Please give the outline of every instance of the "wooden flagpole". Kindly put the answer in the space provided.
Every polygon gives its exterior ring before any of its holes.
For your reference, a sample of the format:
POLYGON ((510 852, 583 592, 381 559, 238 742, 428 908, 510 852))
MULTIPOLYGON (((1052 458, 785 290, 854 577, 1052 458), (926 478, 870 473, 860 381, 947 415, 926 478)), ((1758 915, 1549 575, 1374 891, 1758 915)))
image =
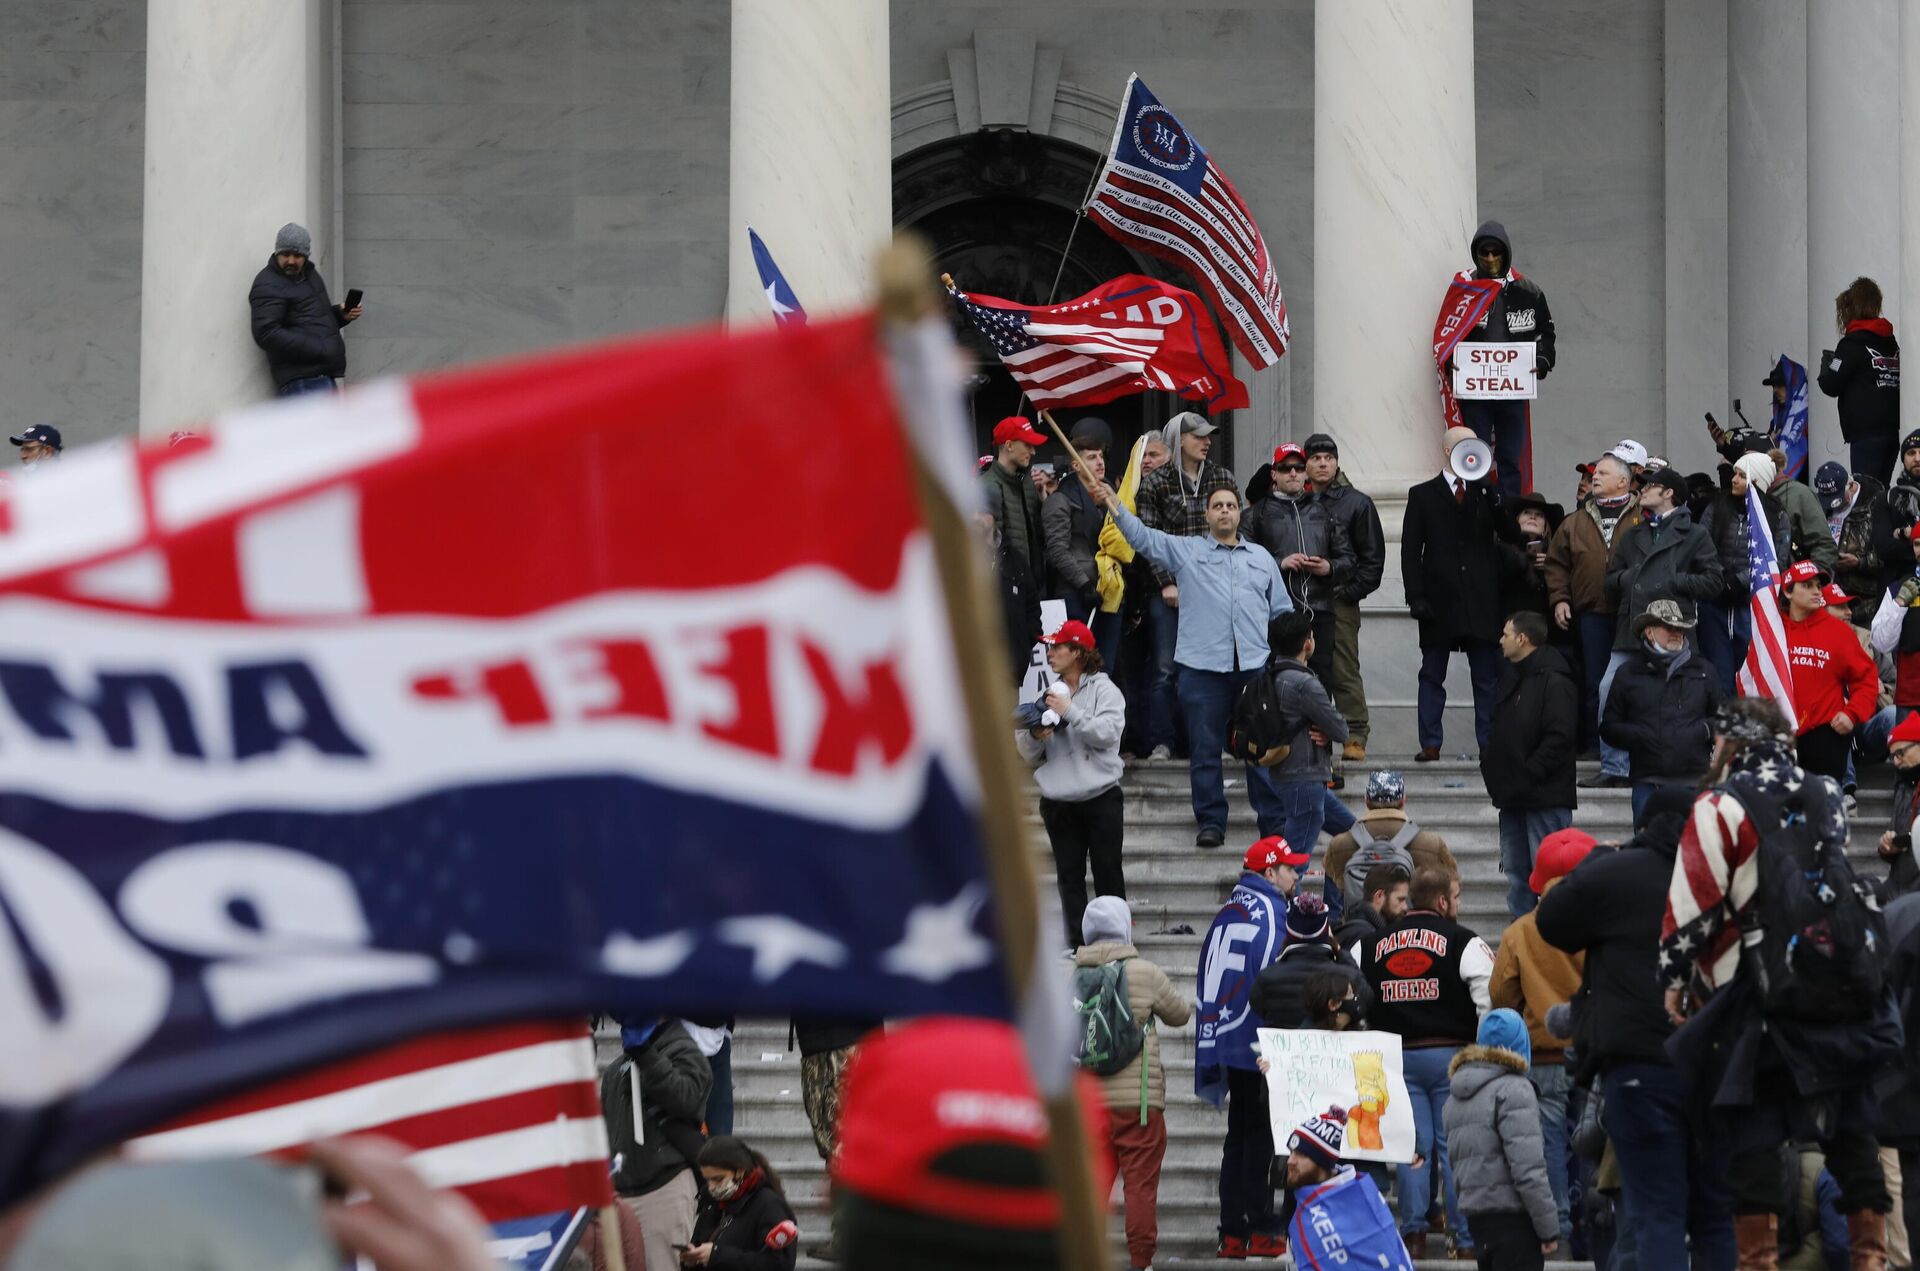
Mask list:
MULTIPOLYGON (((1015 765, 1005 671, 989 658, 1004 640, 992 617, 998 610, 965 518, 916 448, 913 473, 946 594, 946 605, 981 786, 983 835, 1000 949, 1016 1010, 1027 1004, 1039 939, 1038 883, 1027 828, 1020 812, 1024 795, 1015 765)), ((1081 1111, 1071 1083, 1063 1093, 1043 1097, 1049 1121, 1047 1162, 1061 1201, 1061 1249, 1065 1271, 1109 1271, 1104 1197, 1097 1196, 1081 1111)), ((939 310, 929 255, 920 241, 902 235, 880 258, 877 270, 880 315, 889 325, 908 326, 939 310)), ((952 291, 951 276, 940 279, 952 291)))

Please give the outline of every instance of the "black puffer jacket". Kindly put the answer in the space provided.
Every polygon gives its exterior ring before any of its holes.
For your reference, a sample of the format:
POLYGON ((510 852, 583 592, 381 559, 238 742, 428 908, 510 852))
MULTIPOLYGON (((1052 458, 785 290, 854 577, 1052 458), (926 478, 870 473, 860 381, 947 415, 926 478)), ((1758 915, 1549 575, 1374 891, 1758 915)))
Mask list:
POLYGON ((1328 943, 1290 943, 1283 948, 1279 957, 1259 973, 1250 992, 1253 1010, 1267 1027, 1285 1029, 1308 1028, 1311 1012, 1304 996, 1304 987, 1308 978, 1318 972, 1337 971, 1346 976, 1355 988, 1359 1018, 1366 1018, 1373 996, 1358 967, 1328 943))
MULTIPOLYGON (((1699 523, 1713 543, 1721 567, 1723 586, 1719 601, 1725 607, 1748 605, 1750 582, 1747 500, 1744 496, 1736 497, 1729 491, 1717 491, 1709 502, 1699 523)), ((1771 527, 1776 559, 1784 565, 1791 560, 1787 512, 1780 501, 1772 494, 1762 492, 1761 501, 1771 527)))
POLYGON ((1699 600, 1717 600, 1724 592, 1721 560, 1710 537, 1692 521, 1690 513, 1683 506, 1663 515, 1657 526, 1645 520, 1626 531, 1624 539, 1616 543, 1605 581, 1607 597, 1617 605, 1615 652, 1630 652, 1639 646, 1630 624, 1654 599, 1679 599, 1683 612, 1692 615, 1699 600))
POLYGON ((323 280, 310 260, 298 278, 287 277, 271 260, 255 277, 249 295, 253 339, 267 353, 270 370, 277 387, 296 380, 324 375, 339 378, 346 374, 346 350, 340 328, 346 324, 331 302, 323 280))
POLYGON ((1851 324, 1834 349, 1823 352, 1817 381, 1823 393, 1836 398, 1843 440, 1851 443, 1872 440, 1892 440, 1899 435, 1900 347, 1887 320, 1875 319, 1851 324))
POLYGON ((1576 1051, 1583 1076, 1622 1061, 1668 1065, 1665 1044, 1672 1031, 1658 978, 1659 940, 1678 841, 1692 797, 1688 791, 1674 788, 1657 791, 1648 806, 1646 828, 1622 848, 1595 850, 1573 871, 1541 897, 1535 919, 1540 937, 1566 953, 1585 953, 1582 991, 1576 1000, 1576 1051))
POLYGON ((716 1271, 791 1271, 796 1266, 799 1234, 792 1210, 782 1195, 770 1187, 757 1169, 744 1177, 739 1192, 725 1203, 705 1198, 695 1222, 690 1244, 697 1246, 710 1243, 714 1246, 708 1266, 716 1271))
POLYGON ((1489 800, 1504 811, 1576 807, 1575 762, 1579 715, 1579 692, 1564 656, 1555 648, 1543 648, 1503 671, 1493 710, 1488 742, 1482 751, 1480 765, 1489 800))
POLYGON ((1344 472, 1339 472, 1330 486, 1318 493, 1345 532, 1353 555, 1353 568, 1346 582, 1335 588, 1338 599, 1355 604, 1377 591, 1383 580, 1386 547, 1383 528, 1376 504, 1370 497, 1353 486, 1344 472))
POLYGON ((1903 559, 1911 563, 1911 549, 1889 556, 1883 554, 1885 545, 1892 539, 1891 514, 1883 483, 1870 475, 1854 474, 1851 480, 1858 485, 1858 493, 1843 522, 1837 545, 1838 554, 1854 556, 1859 563, 1851 567, 1836 567, 1834 579, 1845 591, 1857 598, 1852 607, 1855 623, 1869 626, 1881 592, 1894 576, 1890 565, 1897 567, 1903 559))
POLYGON ((1600 727, 1601 739, 1628 752, 1630 759, 1630 777, 1633 782, 1691 781, 1705 774, 1711 758, 1712 736, 1709 720, 1723 696, 1717 672, 1688 646, 1671 664, 1655 658, 1643 648, 1615 673, 1600 727))
POLYGON ((1278 563, 1296 552, 1326 558, 1332 569, 1323 577, 1301 569, 1281 571, 1295 606, 1330 612, 1338 589, 1351 579, 1355 558, 1344 527, 1321 497, 1310 492, 1291 499, 1275 491, 1255 505, 1240 529, 1242 537, 1267 549, 1278 563))

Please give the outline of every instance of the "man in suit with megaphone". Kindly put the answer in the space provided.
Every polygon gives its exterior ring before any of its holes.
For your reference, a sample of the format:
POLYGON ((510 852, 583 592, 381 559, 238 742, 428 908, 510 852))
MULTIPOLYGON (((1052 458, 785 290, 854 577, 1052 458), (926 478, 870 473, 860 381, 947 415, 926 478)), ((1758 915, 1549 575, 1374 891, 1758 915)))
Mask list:
POLYGON ((1421 665, 1418 677, 1417 709, 1420 763, 1440 758, 1448 663, 1455 652, 1466 653, 1472 683, 1477 742, 1485 747, 1502 661, 1497 643, 1505 616, 1501 611, 1502 584, 1525 567, 1518 552, 1499 537, 1499 497, 1488 478, 1493 466, 1492 450, 1467 427, 1453 427, 1445 433, 1446 458, 1439 475, 1409 489, 1401 545, 1404 584, 1409 610, 1418 623, 1421 665))

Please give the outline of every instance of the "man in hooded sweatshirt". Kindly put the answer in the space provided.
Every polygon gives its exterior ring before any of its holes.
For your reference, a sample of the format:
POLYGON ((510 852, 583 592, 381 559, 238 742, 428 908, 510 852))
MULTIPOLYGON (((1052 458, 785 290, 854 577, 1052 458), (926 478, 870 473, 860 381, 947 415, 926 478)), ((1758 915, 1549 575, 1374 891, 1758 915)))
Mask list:
POLYGON ((1899 348, 1891 323, 1882 316, 1882 293, 1872 278, 1858 277, 1835 298, 1836 324, 1842 334, 1836 347, 1822 352, 1817 381, 1822 392, 1837 399, 1842 436, 1849 444, 1851 473, 1867 475, 1884 484, 1893 471, 1898 438, 1900 377, 1899 348))
POLYGON ((1265 1079, 1259 1071, 1252 993, 1257 975, 1277 958, 1283 941, 1290 898, 1298 887, 1298 871, 1310 861, 1309 853, 1294 850, 1284 838, 1274 834, 1248 847, 1239 881, 1204 938, 1196 978, 1198 1013, 1194 1068, 1195 1093, 1217 1108, 1226 1103, 1227 1121, 1220 1175, 1220 1257, 1277 1257, 1286 1253, 1268 1176, 1274 1152, 1265 1079))
POLYGON ((1165 1073, 1155 1021, 1173 1028, 1184 1027, 1191 1015, 1191 1005, 1160 967, 1141 957, 1133 944, 1132 918, 1124 898, 1103 895, 1087 904, 1082 922, 1085 943, 1075 951, 1075 967, 1090 968, 1113 962, 1124 962, 1127 1003, 1130 1014, 1145 1032, 1142 1049, 1129 1065, 1099 1080, 1109 1109, 1108 1136, 1122 1180, 1126 1234, 1131 1268, 1150 1268, 1157 1244, 1157 1195, 1167 1143, 1165 1073))
POLYGON ((1451 1065, 1452 1094, 1443 1113, 1456 1185, 1482 1271, 1538 1271, 1558 1246, 1560 1223, 1548 1176, 1536 1095, 1527 1075, 1532 1061, 1528 1028, 1516 1010, 1498 1007, 1480 1023, 1476 1044, 1462 1049, 1451 1065))
MULTIPOLYGON (((1479 226, 1470 242, 1474 278, 1499 281, 1501 288, 1476 324, 1461 339, 1467 342, 1533 342, 1537 375, 1543 380, 1556 366, 1555 328, 1544 292, 1537 284, 1514 270, 1511 242, 1502 222, 1490 219, 1479 226)), ((1493 449, 1501 494, 1510 500, 1533 488, 1530 437, 1530 400, 1463 400, 1459 402, 1462 422, 1493 449)))

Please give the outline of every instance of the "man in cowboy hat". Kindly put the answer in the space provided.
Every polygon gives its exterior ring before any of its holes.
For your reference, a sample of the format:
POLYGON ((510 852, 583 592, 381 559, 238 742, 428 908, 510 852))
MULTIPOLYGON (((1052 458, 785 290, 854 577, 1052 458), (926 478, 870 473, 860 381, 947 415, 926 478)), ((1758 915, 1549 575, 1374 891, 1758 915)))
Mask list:
POLYGON ((1695 785, 1707 769, 1712 750, 1709 720, 1724 697, 1719 679, 1688 639, 1696 624, 1674 599, 1653 600, 1633 621, 1631 629, 1639 646, 1616 673, 1601 724, 1602 737, 1629 754, 1635 824, 1654 790, 1662 784, 1695 785))

